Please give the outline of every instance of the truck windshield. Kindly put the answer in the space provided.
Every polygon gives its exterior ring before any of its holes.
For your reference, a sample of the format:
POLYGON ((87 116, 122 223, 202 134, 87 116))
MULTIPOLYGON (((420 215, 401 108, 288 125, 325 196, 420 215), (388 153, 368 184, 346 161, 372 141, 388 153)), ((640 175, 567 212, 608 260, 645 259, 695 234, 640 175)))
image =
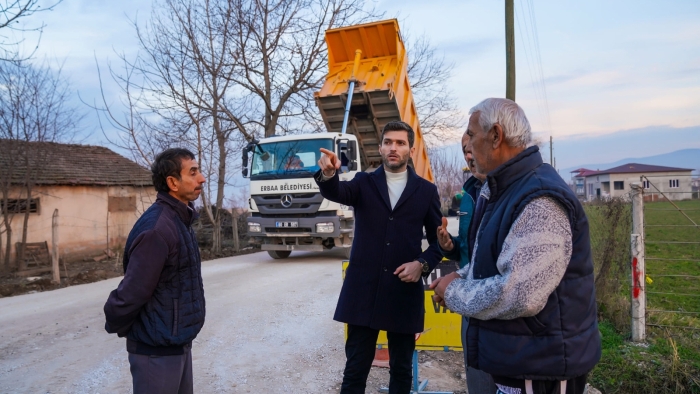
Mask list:
POLYGON ((309 139, 266 143, 262 143, 254 149, 251 170, 250 180, 276 179, 306 177, 311 177, 319 168, 317 162, 321 157, 320 147, 333 151, 333 139, 325 139, 309 139))

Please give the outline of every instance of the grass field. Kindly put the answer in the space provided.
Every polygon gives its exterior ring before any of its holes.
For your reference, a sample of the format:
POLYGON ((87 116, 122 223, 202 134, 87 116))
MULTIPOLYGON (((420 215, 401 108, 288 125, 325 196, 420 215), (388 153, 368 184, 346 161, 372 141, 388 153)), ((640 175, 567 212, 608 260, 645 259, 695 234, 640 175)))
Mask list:
MULTIPOLYGON (((647 295, 648 310, 670 310, 688 313, 650 313, 648 324, 691 326, 700 329, 700 227, 694 227, 691 221, 667 202, 645 203, 646 251, 646 274, 653 282, 647 284, 647 295), (656 242, 695 242, 687 244, 662 244, 656 242)), ((700 200, 675 202, 695 223, 700 223, 700 200)))
MULTIPOLYGON (((668 202, 645 203, 645 225, 647 289, 647 345, 630 343, 629 318, 630 279, 629 270, 630 208, 628 203, 619 202, 586 206, 591 226, 591 237, 597 273, 605 272, 596 282, 601 319, 601 331, 603 338, 603 357, 590 376, 591 383, 605 393, 700 393, 700 229, 668 202), (650 312, 654 310, 669 312, 650 312)), ((700 223, 700 200, 675 202, 696 223, 700 223)))

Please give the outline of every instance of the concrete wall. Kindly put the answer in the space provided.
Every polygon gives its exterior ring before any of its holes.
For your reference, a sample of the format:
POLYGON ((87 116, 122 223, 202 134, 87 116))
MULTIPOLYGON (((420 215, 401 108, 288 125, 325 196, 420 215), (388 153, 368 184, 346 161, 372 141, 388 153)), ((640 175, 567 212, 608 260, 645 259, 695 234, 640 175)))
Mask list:
MULTIPOLYGON (((39 199, 39 212, 29 214, 27 242, 40 242, 47 241, 50 249, 52 240, 52 217, 55 209, 58 209, 59 221, 59 254, 67 261, 100 254, 106 248, 123 247, 129 232, 137 219, 155 200, 156 193, 152 186, 146 188, 127 186, 36 186, 33 191, 33 197, 39 199), (135 207, 115 207, 112 203, 112 212, 108 210, 110 197, 125 197, 135 199, 135 207)), ((16 214, 12 220, 12 254, 15 254, 15 242, 21 242, 23 228, 24 214, 16 214)), ((19 198, 19 190, 15 190, 10 198, 19 198)), ((7 245, 5 235, 1 241, 4 249, 7 245)))
POLYGON ((595 175, 586 177, 586 194, 589 201, 597 197, 596 189, 601 189, 601 198, 605 198, 626 197, 631 190, 630 184, 634 182, 643 182, 639 179, 645 174, 651 183, 648 188, 644 189, 645 194, 657 194, 656 199, 664 198, 657 191, 656 187, 667 196, 670 200, 680 200, 692 198, 692 179, 690 170, 685 172, 665 172, 646 174, 640 173, 595 175), (615 190, 615 182, 623 182, 623 190, 615 190), (670 187, 670 181, 678 180, 678 187, 670 187))

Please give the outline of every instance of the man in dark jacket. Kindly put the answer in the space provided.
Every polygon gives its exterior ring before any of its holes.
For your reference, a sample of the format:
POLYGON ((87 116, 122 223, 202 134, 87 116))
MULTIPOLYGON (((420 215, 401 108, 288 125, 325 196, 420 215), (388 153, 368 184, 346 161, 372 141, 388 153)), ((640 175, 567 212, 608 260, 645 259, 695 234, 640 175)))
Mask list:
MULTIPOLYGON (((437 280, 430 286, 435 288, 435 301, 443 303, 453 311, 470 318, 466 336, 468 365, 491 374, 500 393, 569 394, 583 394, 587 375, 601 358, 601 344, 597 323, 593 269, 588 223, 584 210, 575 195, 552 167, 544 163, 536 146, 528 148, 531 138, 529 122, 521 108, 515 102, 505 99, 486 99, 472 109, 468 129, 470 140, 466 149, 473 154, 475 171, 488 175, 479 194, 469 235, 471 263, 456 273, 437 280)), ((444 238, 441 242, 443 248, 450 248, 444 238)))
POLYGON ((423 331, 424 317, 424 293, 421 275, 428 275, 439 262, 441 256, 437 246, 436 231, 441 219, 439 198, 435 185, 419 177, 407 164, 413 151, 414 131, 405 122, 390 122, 383 128, 380 150, 384 165, 371 173, 359 172, 352 180, 340 182, 336 169, 340 168, 340 160, 331 151, 320 149, 324 154, 319 161, 320 170, 314 175, 322 194, 326 199, 354 207, 355 216, 355 231, 352 252, 335 313, 334 319, 348 324, 348 336, 345 349, 347 358, 341 393, 346 394, 364 393, 367 379, 375 352, 376 341, 380 330, 387 331, 390 362, 390 376, 389 393, 394 394, 410 393, 412 380, 412 357, 415 346, 415 334, 423 331), (423 228, 430 246, 422 252, 423 228))
POLYGON ((134 393, 193 393, 191 344, 203 326, 205 315, 205 306, 199 249, 191 226, 197 215, 192 202, 198 198, 205 180, 192 153, 184 149, 168 149, 157 156, 151 168, 154 185, 158 193, 156 201, 136 222, 127 239, 123 262, 125 274, 117 289, 111 292, 104 308, 106 319, 105 329, 109 333, 117 333, 119 337, 125 337, 133 383, 134 393))

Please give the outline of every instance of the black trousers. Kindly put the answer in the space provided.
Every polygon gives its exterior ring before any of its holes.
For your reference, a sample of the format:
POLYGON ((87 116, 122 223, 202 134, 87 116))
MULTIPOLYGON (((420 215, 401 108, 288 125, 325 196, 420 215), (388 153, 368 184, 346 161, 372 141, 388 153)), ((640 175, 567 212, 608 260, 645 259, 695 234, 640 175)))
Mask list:
MULTIPOLYGON (((380 331, 367 327, 352 325, 348 324, 348 337, 345 348, 347 360, 340 394, 364 394, 367 379, 375 353, 376 342, 380 331)), ((412 359, 415 348, 415 335, 407 334, 387 332, 389 355, 390 375, 389 394, 405 394, 410 393, 412 384, 412 359)))
POLYGON ((193 394, 193 377, 192 368, 191 345, 186 345, 184 355, 162 356, 144 355, 129 353, 128 360, 129 360, 133 383, 133 390, 134 394, 193 394))

